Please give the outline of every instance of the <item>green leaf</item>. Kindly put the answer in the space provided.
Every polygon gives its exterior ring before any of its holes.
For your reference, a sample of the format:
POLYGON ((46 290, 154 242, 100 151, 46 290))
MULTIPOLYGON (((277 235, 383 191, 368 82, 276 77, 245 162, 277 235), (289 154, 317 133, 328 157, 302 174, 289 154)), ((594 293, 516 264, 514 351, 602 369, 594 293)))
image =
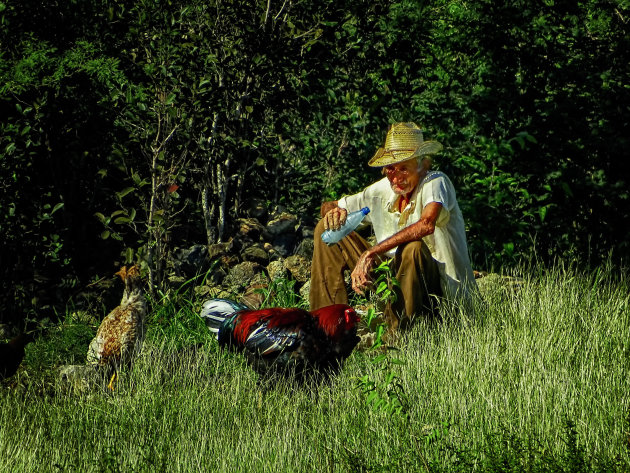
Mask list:
POLYGON ((127 248, 125 251, 125 262, 126 264, 130 264, 133 263, 134 259, 134 250, 131 248, 127 248))
POLYGON ((377 356, 372 360, 373 365, 374 364, 378 364, 382 362, 386 359, 386 355, 385 354, 381 354, 377 356))
POLYGON ((539 214, 541 222, 544 222, 546 214, 547 214, 548 206, 544 206, 539 209, 539 214))
POLYGON ((165 101, 165 105, 170 105, 174 103, 176 96, 174 93, 170 93, 167 97, 165 101))
POLYGON ((64 207, 64 203, 57 203, 54 207, 50 214, 51 215, 53 214, 58 210, 64 207))
POLYGON ((121 199, 124 198, 124 197, 135 190, 135 187, 128 187, 117 193, 116 194, 120 200, 121 199))

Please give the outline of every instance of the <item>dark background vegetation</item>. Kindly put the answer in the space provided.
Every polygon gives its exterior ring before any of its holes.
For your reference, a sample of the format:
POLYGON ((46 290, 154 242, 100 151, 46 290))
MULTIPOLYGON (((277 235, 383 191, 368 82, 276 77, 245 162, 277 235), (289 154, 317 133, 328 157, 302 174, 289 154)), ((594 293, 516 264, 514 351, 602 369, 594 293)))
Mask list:
POLYGON ((280 204, 314 222, 321 201, 354 192, 380 176, 365 164, 384 137, 388 123, 413 120, 446 146, 435 163, 453 179, 467 224, 473 264, 478 269, 505 267, 533 254, 543 262, 568 257, 591 267, 610 257, 616 264, 628 260, 630 100, 630 5, 628 1, 537 1, 451 0, 403 1, 323 0, 319 1, 77 0, 50 1, 0 0, 0 291, 0 321, 16 321, 31 313, 41 317, 98 277, 111 275, 119 264, 137 259, 145 261, 152 287, 164 288, 169 256, 175 247, 226 240, 237 217, 245 216, 254 198, 271 207, 280 204))

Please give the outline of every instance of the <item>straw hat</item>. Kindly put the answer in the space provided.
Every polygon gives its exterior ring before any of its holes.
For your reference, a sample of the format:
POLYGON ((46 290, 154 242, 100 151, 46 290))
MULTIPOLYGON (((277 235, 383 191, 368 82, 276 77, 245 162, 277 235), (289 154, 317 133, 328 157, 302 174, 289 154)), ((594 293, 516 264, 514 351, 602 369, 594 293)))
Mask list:
POLYGON ((440 151, 443 147, 438 141, 424 141, 422 131, 415 123, 407 122, 393 124, 388 130, 384 147, 379 148, 376 153, 367 164, 373 167, 381 167, 401 162, 424 155, 434 154, 440 151))

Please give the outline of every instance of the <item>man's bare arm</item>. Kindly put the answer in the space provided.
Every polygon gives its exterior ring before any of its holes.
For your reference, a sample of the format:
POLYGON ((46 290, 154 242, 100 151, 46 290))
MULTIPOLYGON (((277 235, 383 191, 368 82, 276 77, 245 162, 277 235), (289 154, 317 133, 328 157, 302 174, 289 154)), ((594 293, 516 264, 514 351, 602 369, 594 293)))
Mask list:
POLYGON ((417 241, 425 236, 433 234, 435 230, 435 225, 442 208, 442 204, 437 202, 431 202, 424 208, 419 221, 403 229, 369 250, 374 255, 382 254, 400 245, 413 241, 417 241))
POLYGON ((417 241, 426 236, 434 233, 436 222, 442 208, 442 204, 437 202, 431 202, 424 208, 419 221, 400 231, 378 244, 363 253, 359 259, 351 275, 353 289, 358 293, 362 293, 365 287, 369 286, 370 280, 369 274, 374 264, 377 255, 381 255, 394 248, 412 241, 417 241))

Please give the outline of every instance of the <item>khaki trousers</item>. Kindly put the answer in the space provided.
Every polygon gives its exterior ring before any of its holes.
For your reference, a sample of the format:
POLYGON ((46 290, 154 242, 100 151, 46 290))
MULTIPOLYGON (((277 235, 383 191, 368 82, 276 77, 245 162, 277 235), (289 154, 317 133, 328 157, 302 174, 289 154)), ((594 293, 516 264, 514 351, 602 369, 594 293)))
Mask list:
MULTIPOLYGON (((433 318, 437 316, 436 297, 442 295, 438 266, 423 241, 414 241, 398 247, 393 262, 390 267, 400 285, 394 288, 396 300, 387 304, 385 311, 385 319, 391 330, 408 328, 417 317, 433 318)), ((335 245, 328 246, 320 239, 324 229, 322 219, 315 228, 314 242, 314 253, 311 271, 310 304, 311 310, 334 304, 348 304, 348 295, 344 279, 344 270, 353 270, 361 254, 372 246, 354 231, 335 245)))

